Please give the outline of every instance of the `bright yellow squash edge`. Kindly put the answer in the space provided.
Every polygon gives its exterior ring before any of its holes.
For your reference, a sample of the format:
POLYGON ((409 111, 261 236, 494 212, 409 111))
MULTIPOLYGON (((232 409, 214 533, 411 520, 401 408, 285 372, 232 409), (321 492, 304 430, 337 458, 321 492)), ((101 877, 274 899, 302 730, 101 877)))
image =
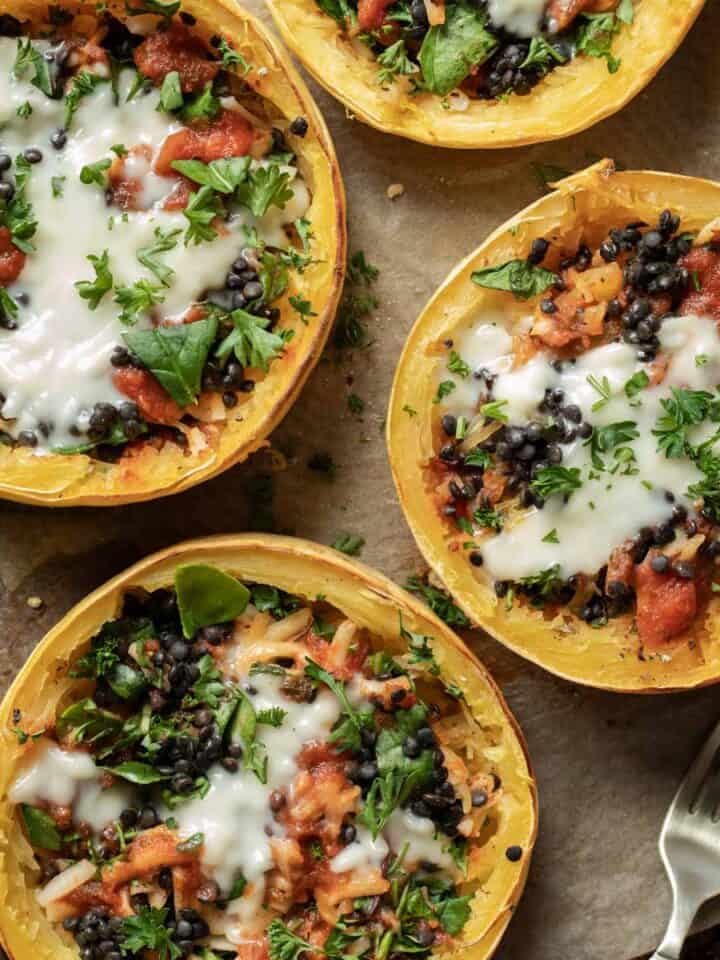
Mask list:
MULTIPOLYGON (((575 618, 568 625, 562 617, 545 621, 541 612, 517 605, 508 611, 489 585, 478 581, 463 549, 449 550, 454 536, 433 503, 423 469, 433 454, 431 418, 443 352, 438 346, 486 308, 507 310, 509 294, 486 290, 471 282, 472 271, 526 255, 536 237, 566 237, 570 244, 579 242, 581 230, 593 230, 592 239, 602 240, 610 227, 635 220, 654 222, 667 206, 682 216, 682 230, 697 231, 720 214, 720 184, 702 179, 649 171, 615 172, 612 162, 606 160, 560 182, 555 191, 534 203, 498 228, 480 247, 456 267, 429 302, 411 330, 396 369, 387 422, 387 440, 392 471, 403 511, 424 557, 471 620, 520 655, 569 680, 611 690, 648 693, 690 689, 720 680, 720 600, 714 594, 703 620, 697 623, 692 640, 641 660, 630 616, 613 620, 597 630, 575 618), (407 408, 418 411, 408 416, 407 408)), ((518 306, 518 317, 528 312, 526 304, 518 306)))
MULTIPOLYGON (((315 262, 300 276, 291 271, 291 285, 278 305, 282 312, 281 327, 291 320, 296 332, 283 357, 273 363, 268 374, 252 393, 230 412, 217 439, 203 450, 190 454, 171 443, 159 451, 147 444, 140 454, 115 464, 102 463, 83 454, 37 456, 26 448, 11 449, 0 445, 0 498, 44 506, 113 506, 181 492, 222 472, 267 443, 265 439, 287 413, 322 352, 333 321, 342 287, 346 256, 345 194, 333 145, 323 119, 308 90, 288 58, 257 19, 232 0, 183 0, 182 9, 198 20, 192 31, 207 39, 221 32, 254 68, 246 79, 261 96, 271 102, 288 123, 298 116, 306 117, 310 126, 306 138, 288 137, 298 156, 298 164, 313 196, 308 214, 314 234, 309 250, 315 262), (308 325, 300 324, 287 299, 295 294, 311 301, 319 316, 308 318, 308 325)), ((11 0, 5 12, 37 25, 46 21, 47 4, 31 0, 11 0)), ((62 3, 65 9, 93 15, 95 7, 72 0, 62 3)), ((121 21, 128 20, 124 3, 110 0, 106 8, 121 21)))
POLYGON ((643 89, 679 46, 704 5, 705 0, 637 0, 634 24, 622 28, 613 42, 613 55, 623 61, 617 73, 610 75, 604 60, 584 55, 552 72, 526 97, 511 96, 504 102, 475 101, 463 112, 444 108, 440 97, 433 95, 410 96, 396 83, 384 91, 377 81, 378 62, 359 44, 354 45, 341 37, 336 21, 321 12, 314 0, 266 0, 284 40, 316 80, 343 103, 352 116, 380 130, 432 145, 456 148, 501 148, 547 141, 578 133, 619 110, 643 89))
POLYGON ((25 730, 42 729, 71 697, 78 683, 67 678, 67 663, 105 621, 118 615, 124 593, 130 588, 155 589, 172 585, 175 567, 181 563, 213 564, 247 582, 263 582, 312 600, 319 594, 355 622, 397 647, 400 613, 407 629, 432 636, 433 651, 443 676, 460 686, 473 719, 493 732, 493 755, 504 789, 497 832, 487 845, 489 876, 473 902, 473 911, 458 949, 442 956, 479 960, 489 957, 503 934, 523 890, 537 830, 537 794, 523 736, 492 678, 456 635, 425 606, 377 572, 329 548, 299 539, 269 535, 243 534, 188 541, 150 556, 109 581, 72 609, 40 642, 15 680, 0 707, 0 748, 4 757, 0 774, 0 940, 12 960, 77 960, 77 950, 54 929, 35 900, 33 855, 6 795, 24 751, 13 731, 13 710, 20 709, 25 730), (512 863, 504 856, 507 846, 520 843, 524 852, 521 863, 512 863))

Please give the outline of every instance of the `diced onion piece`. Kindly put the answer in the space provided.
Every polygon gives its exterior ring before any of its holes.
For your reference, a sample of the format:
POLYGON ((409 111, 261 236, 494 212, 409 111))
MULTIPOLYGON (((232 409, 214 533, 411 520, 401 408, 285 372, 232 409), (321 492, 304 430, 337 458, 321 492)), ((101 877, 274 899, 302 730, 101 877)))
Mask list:
POLYGON ((96 868, 89 860, 85 859, 74 864, 49 881, 44 888, 36 892, 36 898, 41 907, 46 907, 53 902, 65 898, 74 890, 88 881, 95 875, 96 868))

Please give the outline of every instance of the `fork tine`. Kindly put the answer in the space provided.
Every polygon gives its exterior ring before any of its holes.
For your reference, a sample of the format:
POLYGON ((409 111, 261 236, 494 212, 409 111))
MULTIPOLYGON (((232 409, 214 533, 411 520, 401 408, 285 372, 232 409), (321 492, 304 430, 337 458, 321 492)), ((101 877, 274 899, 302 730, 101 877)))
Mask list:
POLYGON ((699 814, 706 817, 712 817, 720 799, 720 751, 716 751, 711 760, 710 764, 694 798, 690 805, 690 812, 699 814))
POLYGON ((668 811, 666 820, 669 821, 675 811, 691 812, 694 808, 693 804, 699 800, 700 791, 706 779, 720 748, 720 722, 718 722, 707 739, 679 787, 675 797, 668 811))

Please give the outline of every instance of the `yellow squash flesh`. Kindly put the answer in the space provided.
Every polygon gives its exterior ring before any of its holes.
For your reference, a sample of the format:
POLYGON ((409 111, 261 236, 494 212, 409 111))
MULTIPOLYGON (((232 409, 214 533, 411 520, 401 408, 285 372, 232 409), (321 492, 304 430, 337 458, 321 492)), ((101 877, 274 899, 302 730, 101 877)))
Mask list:
POLYGON ((612 54, 623 62, 616 73, 609 74, 605 60, 583 55, 552 72, 525 97, 511 96, 505 101, 492 102, 475 100, 464 110, 447 109, 439 96, 428 94, 409 96, 409 84, 402 79, 385 90, 377 83, 378 62, 361 42, 344 39, 335 20, 322 13, 314 0, 267 0, 283 38, 313 76, 357 118, 382 131, 432 145, 456 148, 499 148, 547 141, 578 133, 617 111, 641 91, 678 47, 704 5, 704 0, 636 0, 634 24, 624 25, 613 41, 612 54))
POLYGON ((263 535, 238 535, 190 541, 151 556, 108 582, 71 610, 41 642, 18 675, 0 708, 0 736, 3 760, 0 776, 0 938, 11 960, 77 960, 77 950, 68 936, 49 924, 34 897, 38 874, 31 850, 6 795, 24 752, 12 730, 17 724, 12 713, 19 709, 25 731, 42 730, 77 693, 77 682, 67 678, 67 665, 105 621, 118 615, 124 593, 131 588, 155 589, 172 585, 175 567, 181 563, 210 563, 246 581, 266 583, 313 601, 319 594, 349 618, 381 639, 390 651, 399 651, 399 614, 408 629, 432 636, 432 648, 444 677, 461 687, 473 721, 483 727, 485 749, 503 783, 503 791, 494 833, 486 842, 472 915, 454 957, 481 960, 491 955, 508 923, 523 889, 537 828, 537 803, 535 786, 522 734, 491 677, 451 630, 418 601, 374 571, 325 547, 297 539, 263 535), (510 844, 520 844, 524 851, 521 863, 511 863, 504 854, 510 844))
POLYGON ((532 312, 532 306, 515 301, 511 294, 481 288, 470 280, 473 270, 527 256, 534 238, 565 239, 569 250, 575 250, 581 239, 595 248, 612 227, 635 221, 656 222, 662 210, 669 207, 682 218, 681 230, 696 232, 720 215, 720 183, 657 172, 614 172, 611 161, 604 161, 558 183, 557 190, 533 204, 500 227, 450 274, 418 318, 407 340, 396 371, 388 415, 387 436, 391 465, 401 504, 422 553, 467 615, 487 632, 518 653, 554 673, 573 681, 613 690, 631 692, 663 692, 693 688, 720 680, 720 600, 714 594, 707 610, 697 618, 691 639, 654 654, 641 654, 631 616, 619 617, 598 630, 569 615, 545 620, 541 611, 516 604, 509 612, 480 568, 473 568, 461 543, 468 536, 458 534, 438 512, 426 466, 434 454, 432 424, 438 408, 432 403, 447 357, 441 343, 487 310, 509 312, 511 323, 532 312), (419 411, 415 417, 407 416, 406 406, 419 411))
MULTIPOLYGON (((112 506, 177 493, 203 481, 240 462, 266 443, 265 439, 290 408, 321 353, 333 321, 343 281, 346 250, 345 197, 334 148, 322 116, 294 67, 257 19, 231 0, 183 0, 182 10, 198 20, 192 31, 207 41, 214 35, 222 33, 253 68, 245 79, 272 107, 279 125, 286 127, 295 117, 304 116, 310 127, 305 138, 287 136, 298 157, 298 166, 313 196, 306 216, 312 223, 311 255, 314 261, 301 276, 291 270, 290 288, 276 305, 281 309, 280 327, 293 327, 296 331, 283 356, 271 363, 270 370, 251 394, 240 394, 240 403, 227 413, 227 420, 212 425, 214 434, 201 449, 187 451, 172 443, 158 450, 147 443, 140 452, 115 464, 102 463, 83 454, 38 456, 27 448, 0 447, 0 497, 43 506, 112 506), (318 315, 301 324, 287 299, 294 294, 310 301, 318 315)), ((4 11, 36 27, 46 22, 48 4, 29 0, 12 0, 4 11)), ((106 8, 121 21, 128 21, 124 3, 112 0, 106 8)), ((94 14, 94 5, 84 7, 75 1, 62 4, 67 11, 94 14)))

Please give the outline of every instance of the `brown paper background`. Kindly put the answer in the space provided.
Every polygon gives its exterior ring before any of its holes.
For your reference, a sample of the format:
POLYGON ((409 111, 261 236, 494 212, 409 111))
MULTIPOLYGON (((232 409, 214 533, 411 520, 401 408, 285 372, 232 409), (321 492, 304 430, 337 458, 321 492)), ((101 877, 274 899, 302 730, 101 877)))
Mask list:
MULTIPOLYGON (((360 249, 382 270, 376 289, 382 304, 369 324, 374 346, 341 359, 329 349, 292 411, 273 437, 273 445, 287 457, 287 469, 273 473, 266 453, 197 489, 173 498, 110 510, 44 510, 3 503, 0 507, 0 677, 3 690, 41 635, 84 594, 142 555, 183 538, 210 533, 272 528, 329 543, 340 530, 360 533, 368 540, 362 558, 401 582, 421 564, 399 508, 389 472, 382 428, 395 362, 408 329, 439 281, 497 225, 541 193, 530 163, 541 162, 575 170, 604 155, 629 168, 654 168, 720 179, 720 68, 720 4, 711 0, 684 45, 645 92, 620 114, 573 139, 535 147, 486 153, 436 150, 382 135, 347 119, 341 106, 313 87, 336 142, 348 195, 351 250, 360 249), (338 466, 334 481, 307 468, 309 456, 329 450, 338 466), (346 401, 349 378, 366 405, 362 418, 349 414, 346 401), (393 202, 385 195, 390 183, 403 183, 405 194, 393 202), (43 607, 35 612, 25 602, 30 595, 42 597, 43 607)), ((524 729, 538 776, 541 801, 541 832, 526 893, 497 956, 507 960, 624 960, 655 948, 669 911, 669 893, 656 850, 658 830, 678 779, 718 712, 718 694, 712 689, 686 695, 643 698, 592 692, 553 678, 477 634, 471 641, 494 672, 524 729)), ((249 2, 267 20, 260 0, 249 2)))

